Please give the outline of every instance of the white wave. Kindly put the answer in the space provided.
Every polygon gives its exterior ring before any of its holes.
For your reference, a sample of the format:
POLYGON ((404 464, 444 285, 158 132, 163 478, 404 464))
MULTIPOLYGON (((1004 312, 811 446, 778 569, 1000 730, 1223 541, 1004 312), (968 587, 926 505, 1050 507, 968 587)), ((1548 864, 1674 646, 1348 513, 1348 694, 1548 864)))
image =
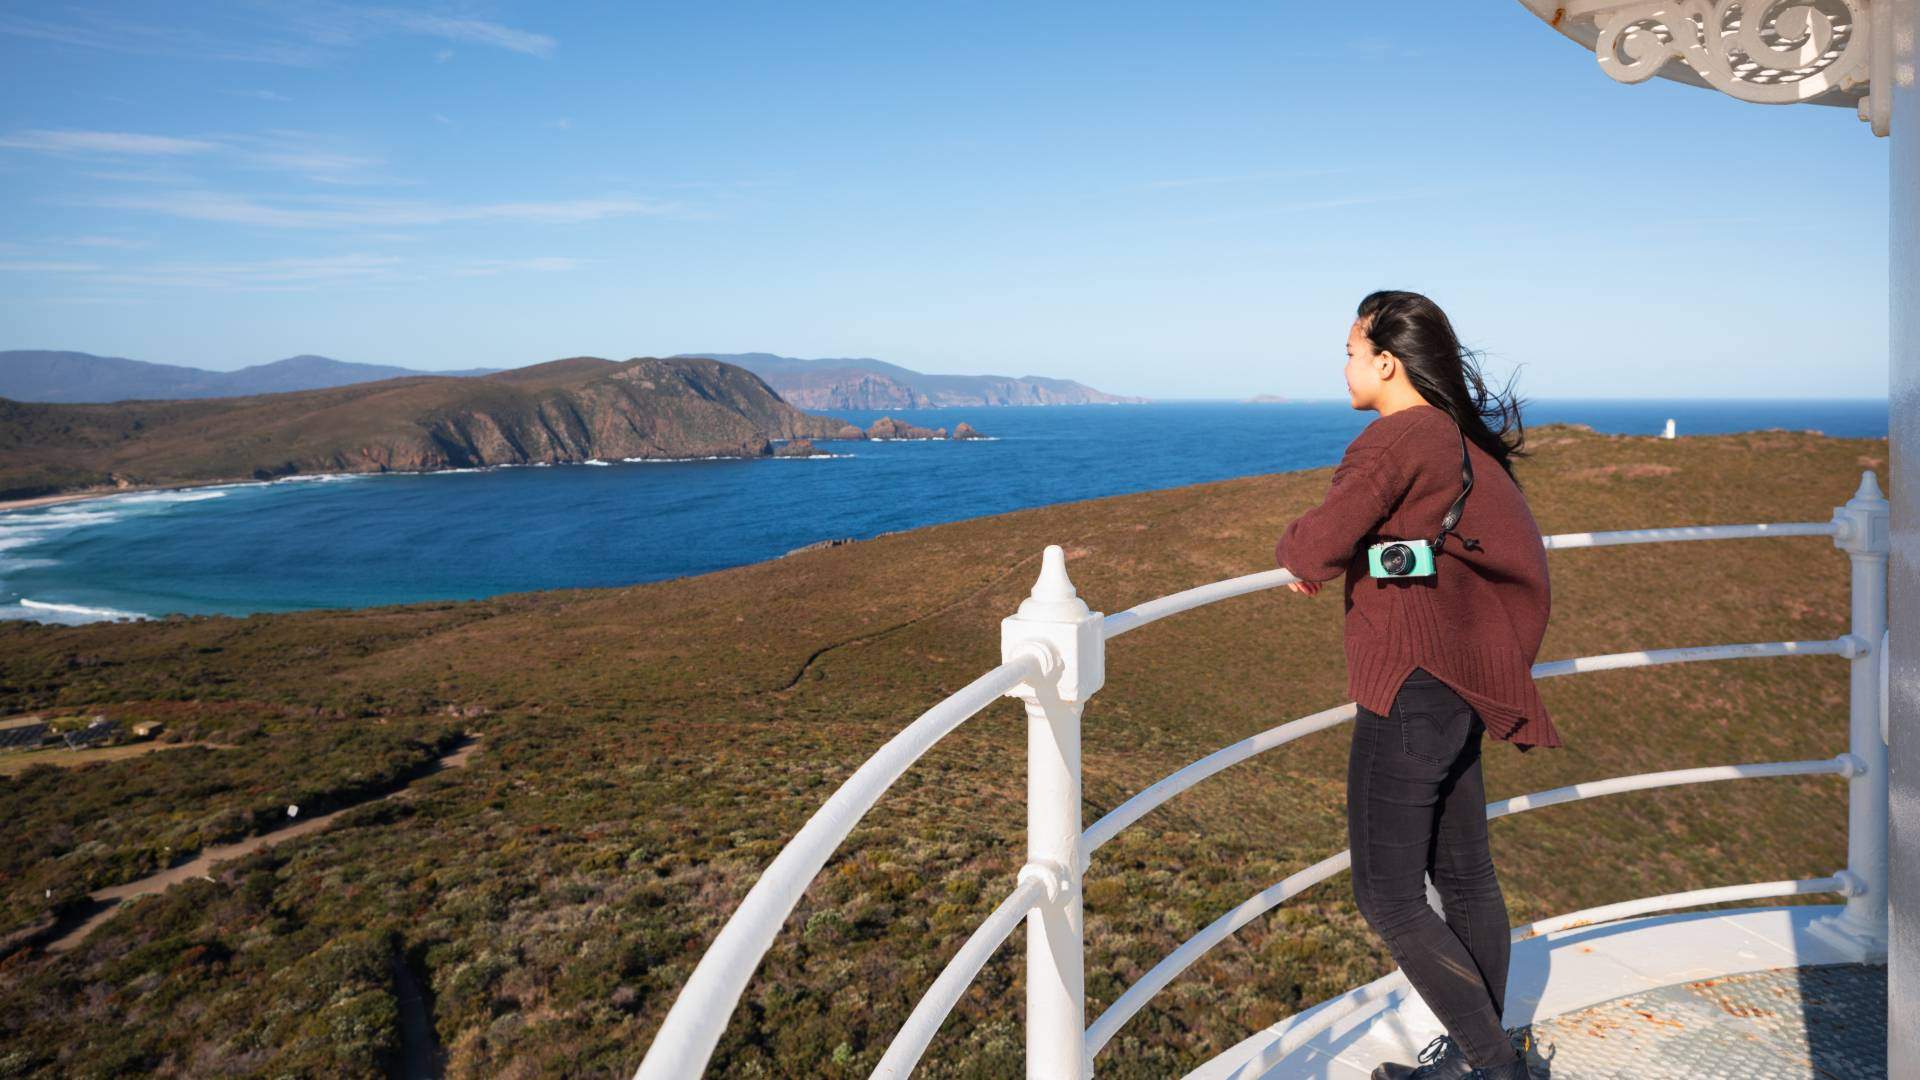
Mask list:
POLYGON ((856 456, 852 454, 817 453, 808 455, 784 455, 776 456, 776 460, 820 460, 850 458, 856 456))
POLYGON ((595 459, 589 459, 578 463, 587 466, 599 466, 603 467, 612 465, 611 463, 603 460, 595 459))
POLYGON ((45 531, 69 529, 94 524, 104 524, 118 519, 119 515, 108 509, 95 509, 85 510, 63 507, 55 507, 41 510, 19 512, 15 515, 0 519, 0 529, 8 532, 21 531, 45 531))
POLYGON ((364 479, 367 474, 347 473, 318 473, 292 475, 274 479, 271 483, 299 483, 338 482, 364 479))
MULTIPOLYGON (((170 512, 173 506, 204 502, 225 497, 226 491, 203 489, 172 489, 118 494, 87 500, 8 512, 0 515, 0 552, 8 552, 50 542, 60 535, 84 528, 113 524, 131 517, 170 512)), ((10 558, 0 562, 0 570, 11 571, 52 564, 51 560, 10 558)))
POLYGON ((117 506, 157 505, 198 502, 225 497, 226 491, 207 489, 177 489, 110 496, 103 500, 117 506))
POLYGON ((632 457, 622 458, 623 462, 648 464, 655 463, 678 463, 700 461, 742 460, 736 457, 727 455, 710 455, 699 457, 674 457, 662 458, 632 457))
POLYGON ((0 607, 0 619, 26 620, 71 625, 120 619, 147 620, 148 616, 140 613, 62 603, 38 601, 22 597, 16 606, 0 607))

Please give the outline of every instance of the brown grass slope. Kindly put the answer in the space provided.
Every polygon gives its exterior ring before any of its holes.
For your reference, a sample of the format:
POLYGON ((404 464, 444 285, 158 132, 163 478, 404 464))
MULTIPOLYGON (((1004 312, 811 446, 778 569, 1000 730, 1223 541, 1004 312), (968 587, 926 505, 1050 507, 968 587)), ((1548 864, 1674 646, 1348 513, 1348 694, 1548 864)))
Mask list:
POLYGON ((234 398, 82 405, 29 404, 0 399, 0 499, 116 484, 170 484, 319 472, 378 472, 625 457, 760 456, 770 452, 769 438, 829 438, 843 422, 801 412, 786 404, 757 376, 737 366, 704 360, 573 358, 478 378, 409 377, 328 389, 234 398))
MULTIPOLYGON (((530 594, 472 603, 74 628, 0 627, 0 711, 83 707, 127 718, 159 714, 194 737, 316 749, 384 732, 369 748, 396 760, 401 737, 423 745, 455 723, 485 731, 485 750, 466 771, 424 781, 418 798, 370 810, 121 913, 69 955, 0 960, 0 1072, 377 1076, 400 1050, 392 963, 405 962, 430 992, 433 1025, 454 1077, 629 1074, 700 954, 778 849, 858 765, 913 716, 997 662, 997 624, 1029 587, 1044 544, 1064 543, 1081 594, 1109 613, 1163 593, 1270 566, 1272 538, 1326 491, 1326 468, 1055 506, 929 528, 689 579, 616 590, 530 594)), ((1011 886, 1022 852, 1024 723, 1016 702, 1001 701, 935 748, 875 808, 809 891, 753 981, 720 1047, 712 1075, 864 1077, 942 963, 1011 886)), ((1345 726, 1239 765, 1157 811, 1095 855, 1087 881, 1090 1017, 1190 934, 1252 893, 1344 846, 1345 726)), ((1156 778, 1228 742, 1345 700, 1337 591, 1310 599, 1282 591, 1237 599, 1151 625, 1112 643, 1108 683, 1085 711, 1086 818, 1089 822, 1156 778)), ((1844 864, 1844 780, 1798 776, 1624 794, 1502 818, 1492 839, 1515 922, 1612 900, 1721 883, 1824 875, 1844 864)), ((1568 746, 1525 755, 1488 743, 1490 797, 1652 769, 1829 756, 1846 747, 1846 662, 1799 656, 1596 673, 1541 684, 1568 746)), ((1823 537, 1560 551, 1552 555, 1554 616, 1541 659, 1642 648, 1834 636, 1847 630, 1848 561, 1823 537)), ((1544 426, 1519 474, 1546 532, 1826 518, 1886 456, 1885 441, 1775 432, 1659 441, 1544 426)), ((1104 1075, 1155 1078, 1183 1071, 1256 1029, 1392 968, 1354 909, 1344 874, 1258 920, 1169 987, 1101 1056, 1104 1075)), ((4 867, 9 918, 31 918, 43 888, 95 887, 127 869, 115 852, 250 799, 269 806, 297 776, 284 756, 179 751, 72 770, 31 770, 0 791, 0 809, 20 836, 56 836, 29 865, 4 867), (180 768, 209 769, 193 814, 183 813, 180 768), (85 794, 117 791, 108 823, 85 794)), ((1019 1073, 1021 976, 1016 932, 934 1042, 922 1075, 987 1078, 1019 1073)), ((343 786, 349 777, 327 758, 318 775, 343 786)))

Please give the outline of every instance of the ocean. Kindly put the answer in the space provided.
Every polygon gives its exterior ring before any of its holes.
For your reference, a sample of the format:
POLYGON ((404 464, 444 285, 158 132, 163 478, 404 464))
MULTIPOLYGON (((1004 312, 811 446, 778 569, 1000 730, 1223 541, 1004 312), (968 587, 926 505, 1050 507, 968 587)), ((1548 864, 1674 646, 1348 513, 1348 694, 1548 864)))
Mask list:
MULTIPOLYGON (((122 495, 0 514, 0 617, 66 623, 170 614, 238 614, 472 598, 540 589, 616 586, 696 574, 771 558, 822 540, 852 538, 1048 504, 1332 464, 1373 415, 1339 401, 1256 405, 1226 402, 837 412, 863 427, 884 414, 933 428, 968 421, 990 440, 817 444, 832 456, 803 459, 715 460, 506 468, 442 473, 310 478, 122 495)), ((1886 400, 1722 401, 1545 400, 1527 403, 1526 423, 1579 422, 1609 433, 1656 435, 1672 417, 1680 436, 1772 428, 1811 429, 1842 437, 1886 437, 1886 400)))

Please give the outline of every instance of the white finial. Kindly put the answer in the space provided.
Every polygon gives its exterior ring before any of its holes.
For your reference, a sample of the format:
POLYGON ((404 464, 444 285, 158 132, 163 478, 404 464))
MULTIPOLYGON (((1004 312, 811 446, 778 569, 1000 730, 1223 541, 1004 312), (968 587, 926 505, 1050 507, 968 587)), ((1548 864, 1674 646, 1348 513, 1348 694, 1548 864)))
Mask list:
POLYGON ((1064 550, 1058 545, 1049 545, 1044 550, 1041 570, 1028 598, 1021 603, 1019 612, 1022 617, 1052 620, 1072 620, 1085 616, 1090 608, 1077 596, 1077 592, 1067 573, 1064 550))
POLYGON ((1877 483, 1877 479, 1873 470, 1869 469, 1863 471, 1860 485, 1854 496, 1855 499, 1883 500, 1884 496, 1877 483))

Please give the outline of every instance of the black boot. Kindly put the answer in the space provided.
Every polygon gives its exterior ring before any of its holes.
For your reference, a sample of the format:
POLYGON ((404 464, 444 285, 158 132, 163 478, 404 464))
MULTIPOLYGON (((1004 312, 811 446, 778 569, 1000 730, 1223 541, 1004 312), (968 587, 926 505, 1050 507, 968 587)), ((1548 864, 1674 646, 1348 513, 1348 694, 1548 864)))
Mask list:
POLYGON ((1510 1042, 1525 1067, 1525 1072, 1514 1074, 1526 1080, 1551 1080, 1551 1066, 1549 1057, 1542 1054, 1534 1040, 1530 1024, 1519 1027, 1505 1029, 1510 1042))
MULTIPOLYGON (((1457 1044, 1448 1036, 1443 1034, 1434 1038, 1419 1054, 1419 1066, 1390 1062, 1376 1066, 1372 1073, 1372 1080, 1479 1080, 1496 1074, 1482 1069, 1477 1076, 1457 1044)), ((1550 1068, 1534 1047, 1530 1026, 1504 1029, 1524 1068, 1512 1074, 1515 1080, 1549 1080, 1550 1068)))
POLYGON ((1418 1054, 1419 1065, 1410 1065, 1393 1062, 1382 1063, 1372 1070, 1372 1080, 1465 1080, 1473 1071, 1457 1044, 1446 1033, 1435 1037, 1418 1054))

